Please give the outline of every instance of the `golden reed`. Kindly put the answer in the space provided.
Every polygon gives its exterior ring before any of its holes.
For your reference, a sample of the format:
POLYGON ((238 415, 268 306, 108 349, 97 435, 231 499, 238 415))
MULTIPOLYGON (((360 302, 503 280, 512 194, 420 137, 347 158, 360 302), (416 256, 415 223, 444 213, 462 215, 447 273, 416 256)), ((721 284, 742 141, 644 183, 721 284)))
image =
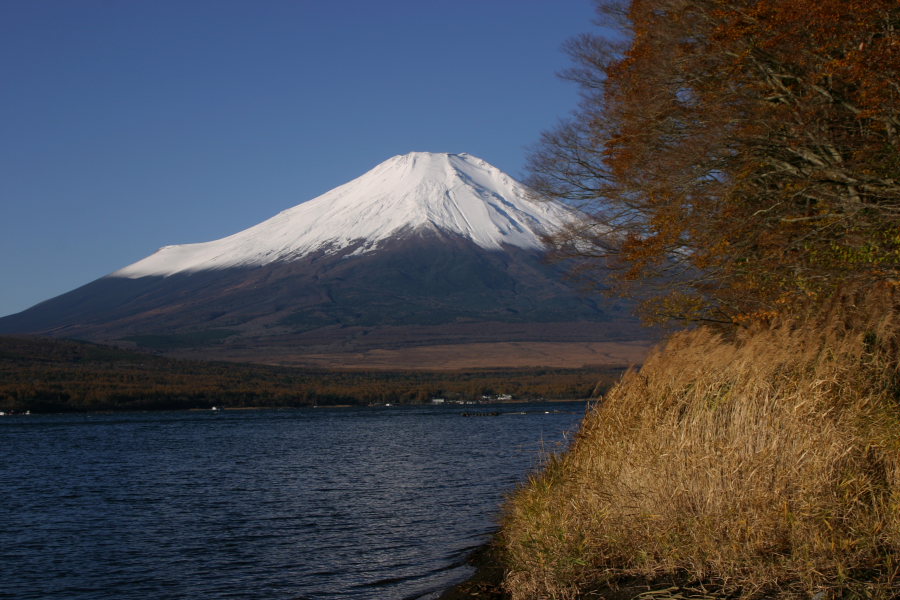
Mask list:
POLYGON ((900 597, 900 377, 897 372, 900 341, 900 292, 887 284, 862 292, 844 293, 829 304, 796 317, 724 334, 704 327, 676 334, 650 356, 640 371, 629 372, 587 415, 569 450, 549 460, 507 503, 500 539, 507 565, 505 588, 515 600, 577 598, 588 589, 634 577, 650 582, 671 579, 699 582, 723 595, 776 598, 900 597))

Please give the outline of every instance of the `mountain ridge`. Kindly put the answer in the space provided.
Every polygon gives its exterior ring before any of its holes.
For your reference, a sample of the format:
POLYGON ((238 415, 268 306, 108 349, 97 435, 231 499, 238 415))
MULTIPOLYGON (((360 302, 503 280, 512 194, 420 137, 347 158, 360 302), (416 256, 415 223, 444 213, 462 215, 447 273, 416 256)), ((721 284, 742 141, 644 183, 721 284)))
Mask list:
POLYGON ((425 345, 646 340, 654 336, 639 326, 627 301, 584 295, 566 277, 564 266, 547 263, 543 236, 578 217, 571 209, 534 198, 529 190, 485 161, 467 154, 412 153, 391 158, 358 178, 236 234, 210 242, 167 247, 131 265, 15 315, 0 318, 0 333, 25 333, 80 339, 212 359, 238 357, 245 361, 281 362, 282 355, 301 365, 304 354, 336 356, 342 353, 367 353, 425 345))

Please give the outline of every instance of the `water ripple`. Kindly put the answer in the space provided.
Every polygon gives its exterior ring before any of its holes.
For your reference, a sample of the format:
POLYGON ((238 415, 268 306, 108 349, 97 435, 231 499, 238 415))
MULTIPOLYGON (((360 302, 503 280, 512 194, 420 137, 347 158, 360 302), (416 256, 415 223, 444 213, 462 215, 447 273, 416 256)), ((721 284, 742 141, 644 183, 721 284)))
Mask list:
POLYGON ((526 414, 507 418, 465 419, 452 407, 328 409, 68 415, 6 417, 0 420, 0 441, 5 453, 0 465, 0 565, 1 597, 50 600, 115 599, 344 599, 425 600, 466 575, 465 556, 491 533, 499 503, 525 472, 538 466, 540 448, 554 445, 581 420, 582 405, 568 405, 569 412, 546 412, 539 407, 527 407, 526 414))

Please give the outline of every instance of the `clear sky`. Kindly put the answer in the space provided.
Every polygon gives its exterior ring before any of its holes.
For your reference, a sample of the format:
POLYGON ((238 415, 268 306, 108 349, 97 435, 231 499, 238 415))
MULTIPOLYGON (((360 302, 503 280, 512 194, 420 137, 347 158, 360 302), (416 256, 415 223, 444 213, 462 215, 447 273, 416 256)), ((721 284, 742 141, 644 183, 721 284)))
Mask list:
POLYGON ((148 255, 164 245, 207 241, 235 233, 356 177, 391 156, 411 151, 470 152, 521 178, 527 147, 577 105, 576 87, 555 77, 569 62, 559 47, 566 39, 592 28, 593 4, 588 0, 81 0, 0 0, 0 315, 13 313, 89 282, 148 255))

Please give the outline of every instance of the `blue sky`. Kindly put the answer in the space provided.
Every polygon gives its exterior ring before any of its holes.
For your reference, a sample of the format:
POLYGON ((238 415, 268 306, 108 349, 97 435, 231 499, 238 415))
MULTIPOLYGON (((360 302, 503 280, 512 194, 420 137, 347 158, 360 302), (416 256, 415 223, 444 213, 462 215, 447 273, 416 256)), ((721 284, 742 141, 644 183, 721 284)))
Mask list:
POLYGON ((85 0, 0 0, 0 283, 0 315, 13 313, 89 282, 148 255, 163 245, 207 241, 234 233, 356 177, 391 156, 411 151, 470 152, 521 178, 527 147, 577 105, 576 88, 555 76, 569 64, 559 47, 568 38, 591 29, 594 12, 589 0, 85 0))

